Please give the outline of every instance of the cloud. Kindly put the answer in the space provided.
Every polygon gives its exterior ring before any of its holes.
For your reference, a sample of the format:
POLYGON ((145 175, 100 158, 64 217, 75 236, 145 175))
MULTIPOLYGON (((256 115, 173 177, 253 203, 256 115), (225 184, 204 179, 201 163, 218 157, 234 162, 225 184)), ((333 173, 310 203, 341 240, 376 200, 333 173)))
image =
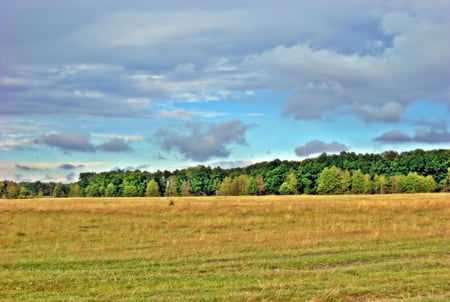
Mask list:
POLYGON ((37 171, 41 169, 32 166, 22 165, 16 164, 16 166, 15 167, 20 170, 25 171, 37 171))
POLYGON ((166 150, 175 150, 182 154, 185 158, 200 162, 206 161, 213 157, 228 157, 231 151, 228 147, 232 144, 237 144, 246 145, 245 133, 251 126, 236 120, 213 124, 199 123, 186 123, 185 126, 178 129, 162 128, 157 131, 156 136, 161 146, 166 150))
MULTIPOLYGON (((40 139, 36 140, 36 143, 41 143, 51 147, 59 148, 65 152, 79 152, 92 153, 98 151, 119 153, 132 151, 131 147, 122 139, 118 138, 114 138, 110 140, 99 145, 96 145, 91 142, 91 139, 89 134, 73 132, 66 132, 68 133, 51 134, 47 135, 43 135, 40 139)), ((65 169, 71 168, 71 165, 61 165, 60 168, 65 169)))
POLYGON ((304 145, 296 148, 295 152, 297 156, 306 156, 317 153, 335 153, 348 150, 348 148, 343 144, 336 142, 326 143, 322 141, 318 140, 313 140, 308 142, 304 145))
POLYGON ((356 104, 354 107, 354 112, 361 114, 365 120, 370 121, 377 121, 394 122, 399 121, 404 110, 403 106, 397 103, 393 102, 389 102, 377 107, 370 104, 356 104))
POLYGON ((392 130, 387 132, 376 138, 374 140, 386 143, 401 143, 410 142, 413 140, 408 135, 402 132, 396 130, 392 130))
POLYGON ((128 166, 124 168, 116 167, 115 167, 110 171, 135 171, 137 170, 144 171, 150 166, 143 164, 145 165, 133 166, 128 166))
POLYGON ((67 175, 66 176, 66 181, 69 182, 74 182, 76 179, 77 175, 74 173, 72 172, 67 175))
POLYGON ((58 148, 64 151, 69 152, 73 151, 78 152, 95 152, 95 147, 90 141, 90 136, 87 134, 71 132, 67 132, 69 133, 51 134, 47 135, 43 135, 41 138, 42 143, 48 146, 58 148))
POLYGON ((226 169, 230 169, 240 167, 245 167, 255 163, 254 161, 248 160, 239 160, 235 161, 224 161, 214 162, 209 165, 213 167, 218 167, 226 169))
POLYGON ((167 157, 163 156, 162 154, 158 154, 155 158, 155 159, 160 160, 167 160, 167 157))
POLYGON ((438 130, 434 129, 428 130, 424 129, 420 129, 418 130, 417 130, 413 138, 413 140, 417 142, 428 143, 432 144, 435 143, 450 143, 450 132, 447 130, 438 130))
POLYGON ((81 168, 85 166, 82 164, 75 165, 73 164, 62 164, 57 168, 64 170, 72 170, 77 168, 81 168))
POLYGON ((109 141, 102 144, 97 147, 98 150, 101 150, 107 152, 122 153, 126 153, 131 151, 132 149, 131 148, 124 140, 120 139, 113 139, 109 141))
MULTIPOLYGON (((4 30, 0 34, 0 42, 6 46, 2 53, 0 92, 3 115, 41 115, 146 117, 159 118, 153 104, 167 101, 198 102, 216 100, 218 91, 231 95, 237 92, 269 90, 287 94, 292 97, 281 105, 285 115, 298 119, 318 119, 322 116, 349 112, 338 110, 343 107, 366 121, 394 122, 400 119, 404 110, 415 100, 424 98, 437 102, 448 102, 447 88, 450 71, 445 64, 450 48, 447 38, 449 34, 448 5, 445 1, 373 2, 350 1, 345 3, 323 0, 299 5, 294 1, 283 1, 278 6, 270 1, 258 1, 257 7, 237 1, 210 4, 204 1, 186 6, 181 2, 177 4, 138 3, 126 8, 118 2, 107 7, 96 5, 88 11, 82 4, 71 7, 71 14, 64 13, 68 8, 64 5, 34 5, 14 4, 0 13, 0 20, 10 20, 11 10, 30 20, 50 18, 56 22, 52 26, 41 23, 38 29, 31 24, 22 24, 14 30, 14 40, 4 30), (37 38, 44 33, 49 38, 44 41, 37 38), (96 65, 79 62, 92 62, 95 57, 96 65)), ((183 116, 173 111, 164 113, 178 118, 183 116)), ((191 115, 197 116, 202 113, 193 111, 191 115)), ((12 22, 3 21, 12 28, 12 22)))
POLYGON ((30 182, 33 181, 29 178, 24 176, 25 175, 19 174, 14 174, 14 177, 15 181, 20 182, 30 182))
POLYGON ((446 126, 441 123, 431 123, 428 128, 423 128, 417 129, 414 135, 410 136, 399 131, 395 130, 389 131, 374 139, 384 143, 400 143, 411 142, 432 144, 445 143, 450 143, 450 133, 447 129, 446 126))

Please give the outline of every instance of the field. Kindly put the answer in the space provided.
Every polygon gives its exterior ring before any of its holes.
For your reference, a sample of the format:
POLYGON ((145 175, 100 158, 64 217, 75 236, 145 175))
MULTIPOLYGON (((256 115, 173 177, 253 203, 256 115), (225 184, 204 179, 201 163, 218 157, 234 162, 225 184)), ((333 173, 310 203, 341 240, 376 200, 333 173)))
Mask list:
POLYGON ((450 195, 446 194, 354 196, 287 196, 242 197, 75 199, 0 200, 0 301, 362 301, 450 301, 450 195))

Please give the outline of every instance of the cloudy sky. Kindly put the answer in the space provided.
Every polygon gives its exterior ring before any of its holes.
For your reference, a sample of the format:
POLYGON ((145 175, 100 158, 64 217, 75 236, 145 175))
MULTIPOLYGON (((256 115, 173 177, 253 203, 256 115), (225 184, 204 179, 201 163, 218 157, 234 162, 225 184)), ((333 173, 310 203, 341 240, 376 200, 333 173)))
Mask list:
POLYGON ((450 148, 450 1, 370 1, 226 0, 167 1, 83 0, 7 0, 0 2, 0 178, 18 181, 35 180, 72 182, 84 171, 108 171, 113 169, 170 170, 201 164, 228 167, 275 159, 302 159, 320 154, 347 151, 379 153, 388 150, 450 148))

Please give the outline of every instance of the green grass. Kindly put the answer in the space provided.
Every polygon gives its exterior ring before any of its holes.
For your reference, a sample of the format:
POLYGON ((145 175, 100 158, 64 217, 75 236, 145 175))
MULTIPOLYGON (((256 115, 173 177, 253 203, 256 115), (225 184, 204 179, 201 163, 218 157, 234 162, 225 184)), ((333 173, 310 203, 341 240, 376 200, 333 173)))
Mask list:
POLYGON ((0 301, 446 301, 450 300, 450 194, 419 194, 415 195, 354 196, 290 196, 189 198, 73 199, 0 200, 0 301))

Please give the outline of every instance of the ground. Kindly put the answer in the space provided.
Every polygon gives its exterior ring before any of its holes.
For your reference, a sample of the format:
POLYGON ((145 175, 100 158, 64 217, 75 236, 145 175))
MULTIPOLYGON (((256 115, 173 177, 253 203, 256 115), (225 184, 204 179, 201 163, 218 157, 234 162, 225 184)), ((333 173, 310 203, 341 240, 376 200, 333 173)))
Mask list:
POLYGON ((0 200, 0 301, 24 300, 29 301, 262 301, 448 301, 450 297, 449 273, 450 269, 450 227, 450 194, 405 194, 401 195, 209 197, 169 198, 84 198, 9 200, 0 200))

